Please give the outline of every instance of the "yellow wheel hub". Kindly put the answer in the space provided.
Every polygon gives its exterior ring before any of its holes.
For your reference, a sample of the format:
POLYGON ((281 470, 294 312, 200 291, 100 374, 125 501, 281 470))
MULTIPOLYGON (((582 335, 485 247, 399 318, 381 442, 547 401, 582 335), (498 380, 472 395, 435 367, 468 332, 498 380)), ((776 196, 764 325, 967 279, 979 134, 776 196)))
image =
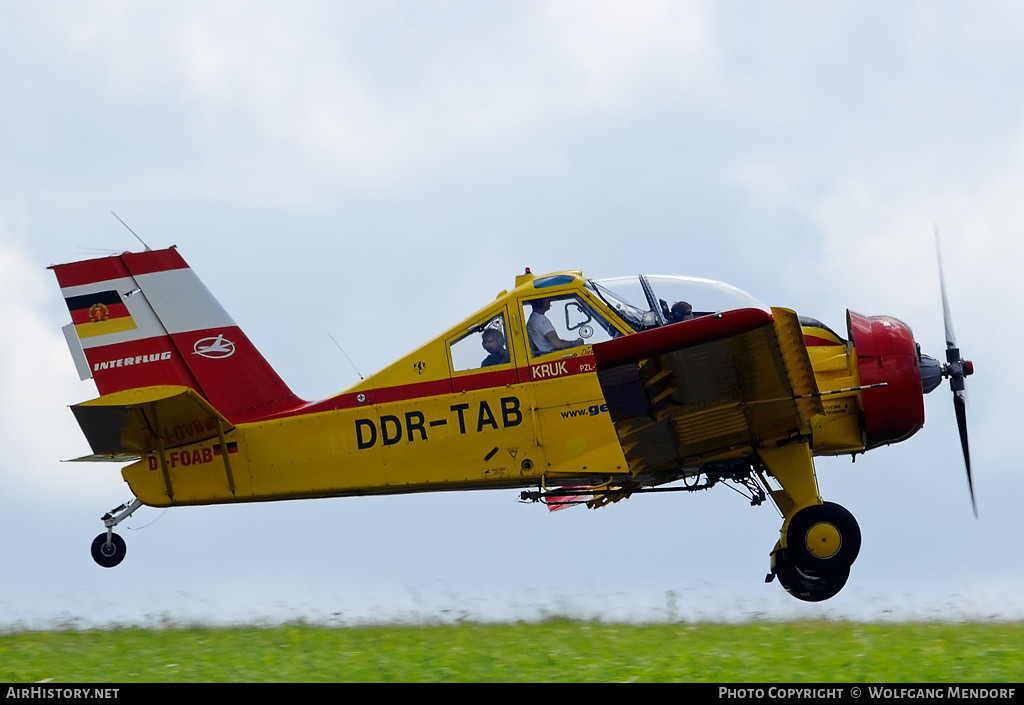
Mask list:
POLYGON ((838 529, 832 523, 819 522, 811 527, 807 532, 805 540, 808 551, 818 559, 829 559, 838 552, 842 544, 842 537, 838 529))

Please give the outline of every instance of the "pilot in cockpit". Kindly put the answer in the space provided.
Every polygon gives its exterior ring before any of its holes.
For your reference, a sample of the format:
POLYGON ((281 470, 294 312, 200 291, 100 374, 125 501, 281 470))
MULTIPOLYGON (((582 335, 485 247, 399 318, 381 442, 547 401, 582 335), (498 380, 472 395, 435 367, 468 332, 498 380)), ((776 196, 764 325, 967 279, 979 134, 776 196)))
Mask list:
POLYGON ((691 304, 685 301, 681 301, 674 303, 670 310, 667 322, 672 323, 693 319, 694 316, 691 304))
POLYGON ((561 339, 552 324, 545 315, 551 308, 551 300, 547 298, 540 298, 528 302, 532 309, 527 324, 528 335, 533 355, 542 355, 557 350, 567 349, 583 345, 584 341, 581 337, 571 340, 565 340, 561 339))
POLYGON ((505 343, 504 337, 499 330, 492 328, 483 330, 481 343, 483 348, 490 354, 481 362, 481 367, 485 367, 497 365, 505 364, 510 362, 510 355, 505 343))

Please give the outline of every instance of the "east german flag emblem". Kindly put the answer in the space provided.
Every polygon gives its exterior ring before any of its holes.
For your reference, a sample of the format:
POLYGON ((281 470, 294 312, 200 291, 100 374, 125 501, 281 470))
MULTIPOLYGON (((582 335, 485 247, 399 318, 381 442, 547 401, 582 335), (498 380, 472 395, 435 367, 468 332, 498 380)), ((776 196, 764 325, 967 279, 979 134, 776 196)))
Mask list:
POLYGON ((135 329, 136 325, 118 293, 112 289, 83 295, 65 298, 77 333, 80 339, 135 329))

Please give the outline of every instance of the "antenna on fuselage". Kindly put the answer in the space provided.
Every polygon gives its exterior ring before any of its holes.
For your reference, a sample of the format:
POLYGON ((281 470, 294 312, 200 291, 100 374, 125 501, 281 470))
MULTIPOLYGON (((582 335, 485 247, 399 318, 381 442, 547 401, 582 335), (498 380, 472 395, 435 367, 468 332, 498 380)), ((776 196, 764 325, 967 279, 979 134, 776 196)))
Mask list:
POLYGON ((134 235, 145 248, 145 251, 151 251, 151 248, 122 220, 115 212, 111 211, 112 215, 134 235))
POLYGON ((361 374, 356 366, 352 360, 347 354, 342 347, 334 337, 329 332, 328 334, 331 339, 339 349, 349 362, 357 373, 361 380, 365 379, 361 374))

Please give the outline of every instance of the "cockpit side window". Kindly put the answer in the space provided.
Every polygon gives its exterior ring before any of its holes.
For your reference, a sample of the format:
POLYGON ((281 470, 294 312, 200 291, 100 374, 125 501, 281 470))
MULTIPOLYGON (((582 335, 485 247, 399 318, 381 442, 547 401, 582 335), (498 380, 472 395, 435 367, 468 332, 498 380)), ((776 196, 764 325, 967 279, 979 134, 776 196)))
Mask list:
POLYGON ((506 323, 504 313, 501 313, 470 328, 466 333, 450 343, 450 352, 453 372, 458 372, 493 367, 500 367, 512 363, 508 344, 506 323))
POLYGON ((532 358, 557 351, 602 342, 622 334, 588 302, 577 294, 567 294, 559 296, 539 297, 524 300, 523 305, 529 347, 532 358))

